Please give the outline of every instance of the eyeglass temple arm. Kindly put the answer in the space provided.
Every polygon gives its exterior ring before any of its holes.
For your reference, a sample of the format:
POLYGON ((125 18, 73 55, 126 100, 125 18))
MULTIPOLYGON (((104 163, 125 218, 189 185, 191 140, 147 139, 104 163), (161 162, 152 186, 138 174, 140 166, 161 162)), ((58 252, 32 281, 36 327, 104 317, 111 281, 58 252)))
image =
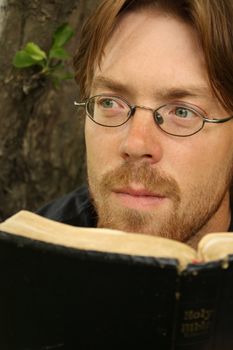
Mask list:
POLYGON ((232 119, 233 119, 233 116, 231 116, 226 118, 220 119, 211 119, 205 118, 205 120, 204 118, 205 122, 210 123, 224 123, 232 119))
POLYGON ((80 102, 74 101, 74 105, 79 106, 83 106, 84 107, 86 103, 84 102, 80 102))

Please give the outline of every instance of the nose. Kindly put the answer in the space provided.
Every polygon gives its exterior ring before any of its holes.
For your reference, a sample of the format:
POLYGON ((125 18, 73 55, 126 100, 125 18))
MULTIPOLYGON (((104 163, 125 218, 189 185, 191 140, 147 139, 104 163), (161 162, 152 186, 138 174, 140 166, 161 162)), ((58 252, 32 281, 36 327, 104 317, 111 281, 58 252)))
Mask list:
POLYGON ((125 126, 125 131, 121 145, 121 150, 120 148, 121 156, 126 160, 134 160, 146 162, 151 164, 159 162, 163 154, 161 141, 162 133, 158 126, 156 124, 153 117, 153 113, 151 109, 142 107, 140 107, 133 110, 132 116, 128 122, 125 126))

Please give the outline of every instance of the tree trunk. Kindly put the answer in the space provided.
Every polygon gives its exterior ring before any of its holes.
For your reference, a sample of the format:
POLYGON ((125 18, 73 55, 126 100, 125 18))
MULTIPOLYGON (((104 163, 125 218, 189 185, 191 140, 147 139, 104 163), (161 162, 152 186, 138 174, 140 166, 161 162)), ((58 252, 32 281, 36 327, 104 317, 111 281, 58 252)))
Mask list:
MULTIPOLYGON (((35 78, 35 72, 33 68, 20 70, 13 67, 12 60, 16 52, 28 42, 32 41, 36 43, 46 51, 50 48, 53 32, 62 24, 68 22, 77 33, 66 48, 73 55, 83 19, 96 4, 99 0, 40 0, 0 0, 0 107, 0 215, 1 221, 21 209, 34 210, 50 200, 73 189, 85 180, 85 152, 83 132, 83 117, 79 116, 73 104, 74 99, 78 99, 78 88, 74 81, 62 82, 60 88, 55 88, 49 79, 35 78)), ((71 66, 72 61, 68 70, 72 70, 71 66)))

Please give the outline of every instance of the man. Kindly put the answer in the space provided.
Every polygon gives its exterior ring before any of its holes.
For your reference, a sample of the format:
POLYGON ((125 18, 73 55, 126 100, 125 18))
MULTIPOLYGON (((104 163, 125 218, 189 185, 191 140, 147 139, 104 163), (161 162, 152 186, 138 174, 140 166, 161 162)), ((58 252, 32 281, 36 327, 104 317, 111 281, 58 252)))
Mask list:
POLYGON ((233 36, 232 28, 233 2, 226 0, 130 0, 105 0, 84 26, 79 48, 74 60, 77 80, 81 89, 82 101, 75 104, 86 109, 85 129, 89 191, 85 188, 74 192, 42 209, 39 213, 53 219, 75 225, 105 227, 173 238, 195 246, 203 235, 212 232, 232 230, 230 201, 233 165, 233 36))

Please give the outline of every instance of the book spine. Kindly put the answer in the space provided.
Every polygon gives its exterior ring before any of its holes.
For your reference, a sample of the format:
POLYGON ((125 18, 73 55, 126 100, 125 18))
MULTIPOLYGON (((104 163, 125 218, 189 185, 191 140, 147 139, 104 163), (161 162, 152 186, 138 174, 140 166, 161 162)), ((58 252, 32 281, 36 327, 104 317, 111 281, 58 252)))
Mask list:
POLYGON ((182 274, 180 280, 179 292, 177 298, 179 301, 176 312, 174 323, 174 337, 173 350, 213 350, 214 336, 214 327, 216 319, 217 307, 219 297, 221 274, 221 266, 220 262, 197 265, 190 265, 182 274))
POLYGON ((221 288, 219 294, 218 307, 216 315, 216 320, 214 329, 215 339, 213 345, 213 350, 233 350, 233 255, 223 260, 221 265, 222 269, 220 284, 221 288))

